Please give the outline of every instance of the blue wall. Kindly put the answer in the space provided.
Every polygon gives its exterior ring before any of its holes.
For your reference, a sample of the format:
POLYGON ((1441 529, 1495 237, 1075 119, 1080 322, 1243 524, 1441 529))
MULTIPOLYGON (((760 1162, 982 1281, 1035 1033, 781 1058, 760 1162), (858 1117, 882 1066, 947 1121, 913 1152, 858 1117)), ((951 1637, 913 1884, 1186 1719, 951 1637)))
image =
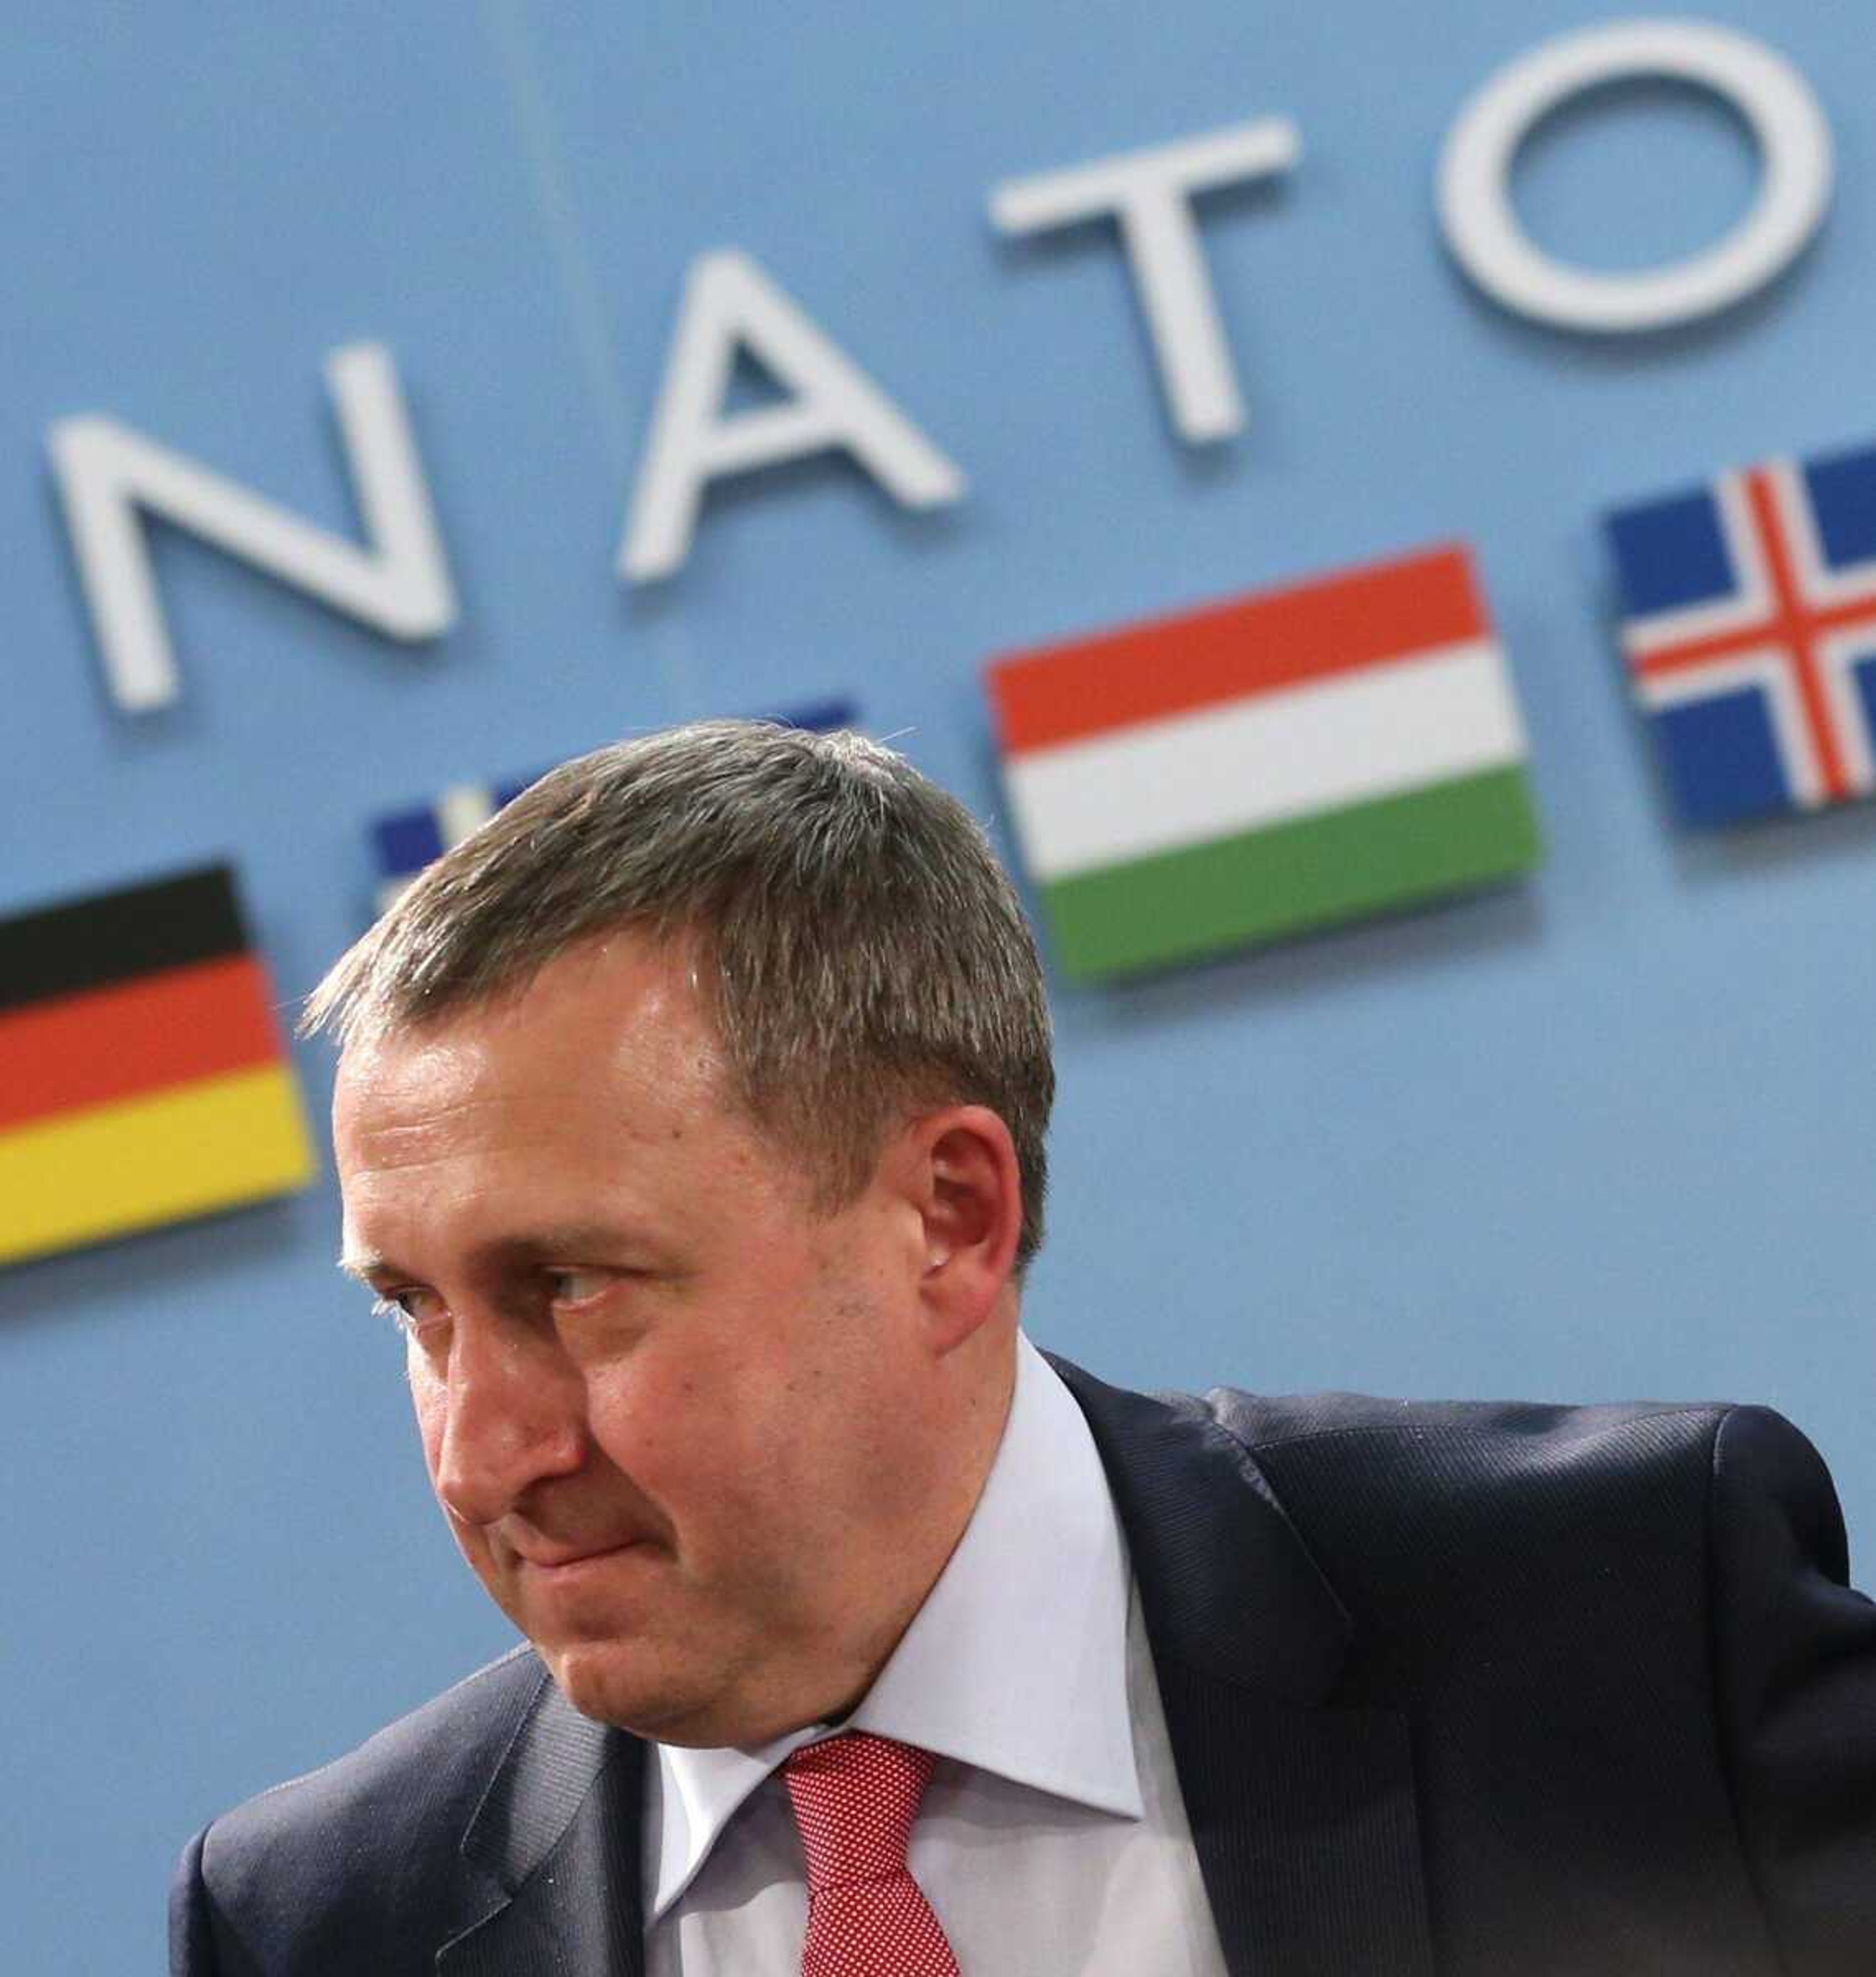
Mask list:
MULTIPOLYGON (((1868 436, 1876 243, 1876 49, 1857 10, 1802 0, 1717 7, 1802 66, 1835 125, 1840 193, 1819 243, 1769 294, 1699 332, 1605 345, 1520 326, 1469 292, 1438 248, 1429 192, 1437 144, 1466 92, 1540 36, 1608 12, 1536 0, 1158 7, 568 5, 106 6, 80 0, 12 41, 0 125, 8 387, 0 404, 0 526, 8 575, 0 761, 0 911, 232 851, 282 995, 302 993, 368 914, 368 819, 457 780, 525 769, 635 728, 842 693, 1004 834, 978 673, 987 654, 1456 535, 1473 543, 1526 706, 1551 859, 1525 889, 1119 990, 1058 989, 1061 1073, 1053 1239, 1033 1282, 1032 1332, 1123 1381, 1472 1394, 1765 1398, 1806 1426, 1838 1472, 1856 1541, 1876 1543, 1868 1271, 1874 813, 1696 843, 1673 827, 1616 659, 1596 512, 1726 464, 1868 436), (332 346, 364 336, 395 350, 464 606, 458 629, 414 655, 166 530, 156 559, 186 690, 170 711, 134 719, 109 705, 42 455, 52 418, 103 409, 341 530, 354 526, 318 368, 332 346), (661 590, 628 595, 611 568, 685 266, 719 245, 750 251, 970 474, 962 506, 909 520, 839 463, 787 470, 712 499, 690 565, 661 590), (1268 113, 1297 119, 1305 153, 1286 186, 1208 203, 1205 239, 1251 415, 1239 441, 1195 457, 1172 438, 1120 258, 1098 230, 1022 248, 992 238, 984 202, 995 180, 1268 113)), ((299 1199, 0 1275, 0 1419, 9 1513, 0 1731, 12 1810, 8 1965, 44 1973, 150 1968, 170 1859, 194 1827, 234 1800, 331 1756, 506 1644, 429 1505, 391 1337, 331 1271, 337 1208, 329 1182, 299 1199)), ((1666 87, 1618 95, 1540 137, 1519 180, 1532 227, 1558 250, 1631 266, 1693 247, 1733 219, 1753 183, 1745 140, 1716 106, 1666 87)), ((310 1107, 323 1111, 331 1069, 318 1048, 298 1054, 310 1107)))

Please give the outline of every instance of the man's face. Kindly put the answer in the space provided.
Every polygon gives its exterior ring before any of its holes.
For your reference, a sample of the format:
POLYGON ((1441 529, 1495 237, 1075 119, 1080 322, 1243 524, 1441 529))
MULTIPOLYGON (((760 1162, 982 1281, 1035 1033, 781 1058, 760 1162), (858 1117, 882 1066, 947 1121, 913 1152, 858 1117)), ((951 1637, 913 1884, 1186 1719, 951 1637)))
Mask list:
POLYGON ((892 1640, 860 1639, 930 1479, 902 1451, 916 1441, 928 1358, 918 1334, 919 1216, 880 1172, 854 1203, 829 1215, 810 1210, 807 1176, 727 1103, 721 1053, 681 952, 621 936, 552 962, 523 996, 348 1051, 340 1067, 335 1121, 348 1260, 406 1317, 410 1379, 429 1474, 457 1544, 493 1598, 539 1649, 569 1698, 588 1714, 676 1742, 745 1742, 790 1725, 803 1679, 863 1683, 892 1640))

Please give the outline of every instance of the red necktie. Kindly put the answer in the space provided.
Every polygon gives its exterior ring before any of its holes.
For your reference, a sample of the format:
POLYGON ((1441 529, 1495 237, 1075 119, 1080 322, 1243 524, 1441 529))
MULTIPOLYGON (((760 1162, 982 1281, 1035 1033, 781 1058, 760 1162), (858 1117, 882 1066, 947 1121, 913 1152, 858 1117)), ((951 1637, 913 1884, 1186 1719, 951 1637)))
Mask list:
POLYGON ((935 1915, 907 1868, 909 1833, 935 1761, 930 1752, 867 1733, 853 1732, 801 1748, 781 1767, 806 1856, 809 1896, 809 1919, 802 1964, 803 1977, 959 1977, 958 1965, 935 1915))

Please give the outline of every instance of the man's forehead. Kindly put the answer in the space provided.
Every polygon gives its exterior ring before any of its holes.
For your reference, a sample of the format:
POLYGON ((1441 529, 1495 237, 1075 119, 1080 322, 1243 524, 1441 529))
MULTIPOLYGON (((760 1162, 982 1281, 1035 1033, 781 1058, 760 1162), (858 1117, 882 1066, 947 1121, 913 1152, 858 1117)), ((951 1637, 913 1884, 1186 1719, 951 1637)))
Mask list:
POLYGON ((447 1087, 467 1095, 496 1090, 508 1077, 559 1056, 578 1060, 595 1073, 615 1065, 654 1064, 674 1054, 692 1071, 716 1071, 717 1035, 688 954, 667 945, 654 946, 628 935, 584 943, 553 959, 528 978, 483 998, 409 1020, 387 1022, 348 1041, 338 1067, 341 1090, 349 1095, 447 1087))
POLYGON ((621 981, 633 971, 602 965, 543 985, 542 992, 351 1042, 341 1058, 331 1121, 337 1170, 348 1213, 373 1222, 427 1196, 439 1212, 463 1186, 539 1200, 552 1190, 568 1196, 600 1183, 648 1189, 693 1146, 710 1145, 719 1164, 753 1157, 742 1142, 753 1130, 734 1097, 720 1051, 682 981, 621 981))
POLYGON ((663 1076, 638 1052, 609 1064, 549 1031, 503 1025, 493 1031, 460 1025, 383 1040, 347 1051, 334 1096, 333 1134, 347 1252, 368 1267, 385 1245, 402 1255, 417 1233, 487 1242, 526 1236, 604 1202, 612 1207, 655 1200, 672 1157, 718 1113, 714 1085, 685 1083, 666 1065, 663 1076))

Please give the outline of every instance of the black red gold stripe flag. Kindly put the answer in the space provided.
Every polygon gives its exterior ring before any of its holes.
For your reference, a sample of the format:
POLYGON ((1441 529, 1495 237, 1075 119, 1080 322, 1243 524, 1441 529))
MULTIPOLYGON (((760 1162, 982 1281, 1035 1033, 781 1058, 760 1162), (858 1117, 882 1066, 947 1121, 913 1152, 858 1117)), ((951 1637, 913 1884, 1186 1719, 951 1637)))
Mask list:
POLYGON ((303 1186, 315 1172, 310 1142, 265 972, 249 946, 229 867, 218 865, 0 919, 0 1264, 255 1201, 303 1186))

